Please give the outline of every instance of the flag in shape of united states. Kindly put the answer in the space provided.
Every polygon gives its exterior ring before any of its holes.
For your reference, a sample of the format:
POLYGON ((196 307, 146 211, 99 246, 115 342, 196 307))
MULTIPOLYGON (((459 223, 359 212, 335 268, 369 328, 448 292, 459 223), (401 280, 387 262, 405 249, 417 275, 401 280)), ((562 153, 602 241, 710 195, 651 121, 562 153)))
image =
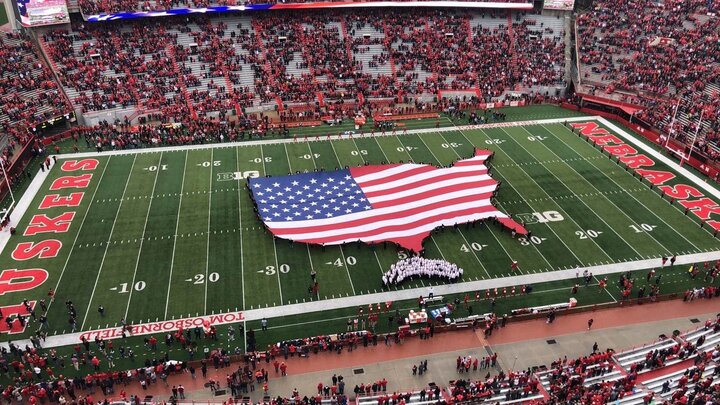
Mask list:
POLYGON ((261 219, 273 234, 281 238, 301 242, 326 245, 336 245, 359 241, 370 243, 392 242, 412 251, 422 251, 422 241, 437 227, 466 223, 489 218, 497 218, 504 226, 526 235, 526 229, 492 205, 491 199, 499 183, 489 175, 485 161, 493 155, 492 151, 477 149, 474 157, 458 161, 450 168, 440 168, 424 164, 398 164, 372 165, 326 172, 313 172, 277 177, 249 178, 249 186, 261 219))

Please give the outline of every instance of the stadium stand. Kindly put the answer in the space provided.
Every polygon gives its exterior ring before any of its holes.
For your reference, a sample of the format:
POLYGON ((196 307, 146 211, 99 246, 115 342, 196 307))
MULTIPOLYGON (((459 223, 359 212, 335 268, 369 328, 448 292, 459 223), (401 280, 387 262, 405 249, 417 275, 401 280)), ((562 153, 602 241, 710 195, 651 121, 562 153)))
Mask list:
POLYGON ((615 354, 615 359, 620 366, 624 368, 627 372, 637 372, 638 374, 647 372, 653 369, 668 366, 679 362, 683 359, 679 356, 681 344, 670 338, 661 338, 654 342, 646 345, 621 352, 615 354))
POLYGON ((26 129, 70 112, 70 107, 54 79, 51 71, 38 56, 32 43, 20 33, 4 33, 0 34, 0 132, 10 134, 16 137, 22 137, 26 129))
POLYGON ((579 73, 581 82, 604 91, 603 96, 620 98, 648 107, 637 116, 669 133, 676 105, 680 105, 672 130, 673 136, 688 144, 693 142, 698 119, 703 109, 703 125, 697 147, 717 159, 720 105, 719 81, 720 73, 720 49, 716 41, 707 41, 706 38, 717 38, 720 31, 720 21, 715 16, 718 10, 718 3, 699 0, 655 2, 643 0, 638 2, 604 1, 596 2, 593 9, 577 16, 579 73))
POLYGON ((488 14, 441 10, 386 11, 382 13, 369 10, 350 13, 296 13, 290 20, 275 12, 271 15, 174 18, 126 23, 88 24, 74 20, 71 30, 54 30, 43 35, 41 43, 56 69, 61 82, 73 104, 89 118, 110 112, 121 121, 159 112, 165 122, 204 118, 225 118, 270 108, 275 109, 288 121, 307 120, 320 121, 338 111, 355 109, 363 105, 379 107, 401 101, 432 102, 440 90, 461 91, 479 99, 498 97, 518 86, 532 90, 538 86, 564 88, 564 30, 559 17, 507 12, 488 14), (510 61, 506 50, 510 47, 510 20, 514 28, 515 64, 527 66, 506 76, 499 74, 510 61), (466 52, 472 43, 497 48, 490 59, 485 52, 466 52))

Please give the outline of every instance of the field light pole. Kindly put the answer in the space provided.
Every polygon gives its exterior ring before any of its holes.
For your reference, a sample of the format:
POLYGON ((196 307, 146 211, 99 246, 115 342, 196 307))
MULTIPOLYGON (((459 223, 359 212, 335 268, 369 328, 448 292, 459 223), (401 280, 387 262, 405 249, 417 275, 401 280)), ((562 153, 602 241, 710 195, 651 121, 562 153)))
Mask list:
POLYGON ((679 108, 680 101, 676 104, 674 113, 671 121, 669 130, 668 131, 668 135, 665 142, 664 148, 667 149, 667 146, 669 142, 670 137, 671 137, 675 122, 677 113, 679 108))
POLYGON ((15 200, 14 193, 13 193, 6 171, 4 164, 0 164, 0 166, 2 169, 3 175, 6 182, 7 183, 9 192, 11 197, 14 202, 15 200))
MULTIPOLYGON (((702 109, 701 112, 698 123, 690 150, 688 155, 687 158, 684 157, 685 160, 688 160, 691 155, 693 151, 694 146, 696 142, 698 134, 702 124, 702 120, 704 113, 704 109, 702 109)), ((683 159, 681 159, 681 166, 683 163, 683 159)))

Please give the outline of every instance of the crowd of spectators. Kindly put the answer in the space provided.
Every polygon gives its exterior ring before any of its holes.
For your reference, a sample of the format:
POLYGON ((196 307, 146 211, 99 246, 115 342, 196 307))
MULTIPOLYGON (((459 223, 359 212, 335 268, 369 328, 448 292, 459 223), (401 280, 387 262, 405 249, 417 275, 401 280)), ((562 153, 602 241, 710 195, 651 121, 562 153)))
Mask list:
POLYGON ((688 145, 693 142, 698 120, 703 110, 703 123, 696 147, 716 159, 720 134, 720 86, 720 21, 717 17, 720 2, 703 0, 673 0, 659 3, 648 0, 633 1, 617 0, 605 0, 595 3, 593 9, 577 17, 580 74, 583 81, 598 86, 608 94, 620 91, 628 95, 628 100, 647 107, 637 116, 688 145), (678 103, 679 107, 676 122, 672 121, 678 103))
POLYGON ((32 43, 22 34, 18 32, 0 32, 0 132, 13 135, 16 141, 25 136, 28 128, 33 127, 50 119, 55 118, 71 111, 70 107, 54 80, 51 70, 43 63, 36 52, 32 43))
POLYGON ((303 106, 320 111, 321 116, 331 115, 329 111, 346 111, 383 102, 411 102, 414 96, 436 96, 439 90, 469 91, 480 98, 496 97, 518 86, 562 85, 564 72, 564 32, 555 32, 552 38, 532 14, 514 13, 514 28, 507 27, 508 14, 497 12, 487 15, 468 10, 394 10, 356 10, 351 13, 340 11, 327 13, 295 12, 291 18, 281 12, 249 16, 197 16, 96 24, 73 21, 71 28, 48 31, 41 38, 71 102, 87 113, 107 110, 157 114, 166 122, 218 118, 222 121, 233 115, 242 116, 247 108, 268 105, 282 113, 303 106), (507 23, 491 30, 481 26, 490 17, 507 23), (511 45, 510 29, 516 30, 511 45), (523 64, 524 68, 510 68, 514 64, 523 64), (384 65, 386 72, 374 69, 384 65), (516 49, 512 56, 507 49, 516 49))

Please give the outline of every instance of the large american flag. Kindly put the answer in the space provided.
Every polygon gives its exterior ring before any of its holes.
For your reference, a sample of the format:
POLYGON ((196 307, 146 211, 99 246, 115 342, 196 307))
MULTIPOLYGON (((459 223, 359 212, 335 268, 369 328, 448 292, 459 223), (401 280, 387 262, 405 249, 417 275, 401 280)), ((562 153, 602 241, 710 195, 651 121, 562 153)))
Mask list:
POLYGON ((450 168, 440 168, 424 164, 400 164, 370 165, 341 170, 304 173, 279 177, 251 178, 249 186, 261 218, 270 231, 279 238, 322 245, 335 245, 359 241, 367 243, 393 242, 411 251, 422 251, 422 241, 437 227, 459 224, 495 217, 504 225, 522 234, 528 233, 523 227, 491 205, 491 198, 499 183, 489 175, 485 162, 494 152, 477 149, 474 157, 458 161, 450 168))

